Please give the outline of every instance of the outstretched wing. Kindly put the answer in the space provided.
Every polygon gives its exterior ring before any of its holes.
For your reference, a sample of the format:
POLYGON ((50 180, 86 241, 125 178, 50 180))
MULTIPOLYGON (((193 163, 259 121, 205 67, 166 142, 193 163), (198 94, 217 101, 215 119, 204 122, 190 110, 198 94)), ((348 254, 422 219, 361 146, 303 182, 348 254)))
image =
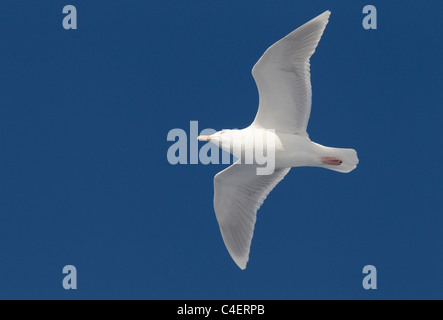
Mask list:
POLYGON ((253 124, 266 129, 273 129, 279 132, 307 135, 306 131, 310 115, 312 95, 310 73, 310 59, 314 52, 328 22, 331 11, 327 11, 303 25, 270 47, 266 51, 253 68, 252 73, 257 85, 259 93, 259 109, 253 124))
POLYGON ((241 269, 245 269, 249 258, 250 247, 256 220, 256 213, 268 195, 272 190, 285 176, 289 172, 290 168, 276 168, 273 174, 269 175, 256 175, 256 166, 236 163, 226 169, 220 172, 215 176, 214 181, 215 194, 214 199, 214 206, 216 215, 224 242, 231 256, 235 262, 241 269))

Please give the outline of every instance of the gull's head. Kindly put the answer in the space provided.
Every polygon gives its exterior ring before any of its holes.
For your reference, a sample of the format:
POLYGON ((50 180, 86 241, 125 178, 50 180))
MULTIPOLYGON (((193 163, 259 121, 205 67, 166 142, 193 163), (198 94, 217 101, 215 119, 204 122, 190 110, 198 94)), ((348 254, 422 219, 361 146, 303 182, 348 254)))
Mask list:
POLYGON ((236 132, 240 130, 222 130, 210 135, 202 135, 198 137, 198 140, 211 142, 215 144, 225 143, 229 141, 234 137, 236 132))
POLYGON ((232 153, 235 146, 239 147, 241 144, 242 130, 234 129, 231 130, 225 129, 215 133, 211 135, 202 135, 198 137, 198 140, 203 141, 207 141, 212 143, 219 147, 227 152, 232 153))

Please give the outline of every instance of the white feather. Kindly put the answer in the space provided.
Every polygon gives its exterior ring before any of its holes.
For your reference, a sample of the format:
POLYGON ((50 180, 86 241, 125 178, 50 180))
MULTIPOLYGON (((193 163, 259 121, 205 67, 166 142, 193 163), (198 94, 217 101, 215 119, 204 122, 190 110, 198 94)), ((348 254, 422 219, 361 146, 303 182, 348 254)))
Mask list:
POLYGON ((232 258, 241 269, 245 269, 249 258, 250 247, 256 220, 256 213, 268 195, 272 190, 285 176, 291 170, 288 168, 276 169, 272 175, 257 175, 255 166, 244 164, 238 164, 238 162, 217 174, 214 179, 215 196, 214 197, 214 206, 216 215, 224 242, 232 258))
POLYGON ((310 115, 312 93, 310 71, 310 59, 314 52, 328 22, 331 11, 327 11, 303 25, 270 47, 266 51, 253 68, 252 73, 257 85, 259 93, 259 108, 253 125, 268 129, 272 129, 284 133, 290 133, 302 135, 307 135, 306 131, 310 115))

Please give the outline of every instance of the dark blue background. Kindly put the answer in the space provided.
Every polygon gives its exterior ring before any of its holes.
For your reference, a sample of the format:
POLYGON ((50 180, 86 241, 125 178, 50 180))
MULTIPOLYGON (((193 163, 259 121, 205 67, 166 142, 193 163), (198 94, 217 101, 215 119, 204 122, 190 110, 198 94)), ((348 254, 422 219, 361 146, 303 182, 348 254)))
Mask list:
POLYGON ((0 298, 225 299, 362 299, 443 298, 442 208, 442 56, 442 1, 213 1, 75 1, 35 1, 1 1, 0 7, 0 298), (242 128, 252 123, 258 104, 258 94, 250 70, 266 48, 302 24, 328 9, 332 11, 331 20, 312 60, 313 108, 308 129, 312 140, 325 145, 357 148, 360 160, 359 168, 347 175, 321 169, 295 168, 269 197, 260 210, 248 267, 244 272, 236 267, 224 246, 213 211, 213 176, 227 165, 169 165, 165 154, 172 143, 165 138, 173 127, 189 131, 189 120, 199 120, 200 129, 242 128), (71 263, 78 268, 78 291, 65 291, 62 286, 62 267, 71 263), (378 291, 367 291, 362 288, 362 268, 369 263, 378 269, 378 291), (378 30, 364 30, 362 8, 369 3, 378 8, 378 30), (62 8, 70 3, 78 9, 78 30, 64 30, 62 8))

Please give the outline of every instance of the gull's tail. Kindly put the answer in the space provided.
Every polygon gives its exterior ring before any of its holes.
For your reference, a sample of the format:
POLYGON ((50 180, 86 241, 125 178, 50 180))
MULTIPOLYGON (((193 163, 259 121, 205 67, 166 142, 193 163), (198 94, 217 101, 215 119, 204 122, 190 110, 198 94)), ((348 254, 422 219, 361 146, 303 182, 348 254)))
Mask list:
POLYGON ((356 150, 352 149, 342 148, 336 148, 326 147, 323 154, 321 159, 322 163, 322 167, 339 172, 343 173, 347 173, 355 169, 359 161, 356 150))

